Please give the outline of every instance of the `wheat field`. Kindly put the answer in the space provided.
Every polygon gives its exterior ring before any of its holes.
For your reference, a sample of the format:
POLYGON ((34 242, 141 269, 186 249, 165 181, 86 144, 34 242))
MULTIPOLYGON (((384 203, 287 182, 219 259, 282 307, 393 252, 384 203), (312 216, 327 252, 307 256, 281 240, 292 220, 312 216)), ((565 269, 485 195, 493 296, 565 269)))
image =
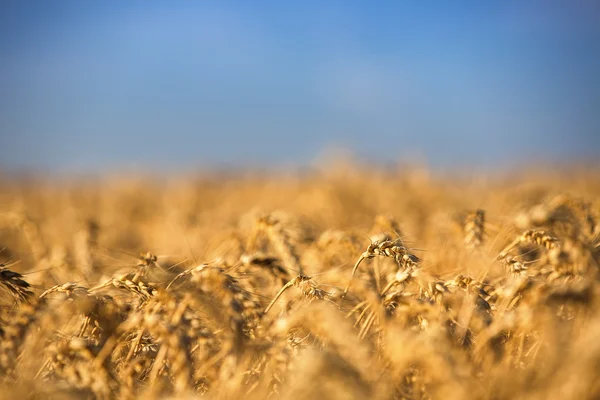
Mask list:
POLYGON ((218 173, 172 178, 136 178, 117 175, 91 179, 66 179, 4 176, 0 180, 0 373, 3 398, 66 399, 203 398, 218 399, 594 399, 600 397, 600 273, 599 168, 543 168, 492 175, 432 173, 422 168, 376 168, 355 164, 339 164, 301 173, 218 173))

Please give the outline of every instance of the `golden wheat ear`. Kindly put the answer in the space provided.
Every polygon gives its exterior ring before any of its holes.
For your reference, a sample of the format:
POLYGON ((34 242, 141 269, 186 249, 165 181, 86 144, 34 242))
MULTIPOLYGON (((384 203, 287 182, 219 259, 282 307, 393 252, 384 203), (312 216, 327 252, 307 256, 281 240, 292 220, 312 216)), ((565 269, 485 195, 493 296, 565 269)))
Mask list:
POLYGON ((31 287, 21 274, 10 270, 6 264, 0 264, 0 286, 5 288, 17 302, 25 302, 34 294, 29 290, 31 287))

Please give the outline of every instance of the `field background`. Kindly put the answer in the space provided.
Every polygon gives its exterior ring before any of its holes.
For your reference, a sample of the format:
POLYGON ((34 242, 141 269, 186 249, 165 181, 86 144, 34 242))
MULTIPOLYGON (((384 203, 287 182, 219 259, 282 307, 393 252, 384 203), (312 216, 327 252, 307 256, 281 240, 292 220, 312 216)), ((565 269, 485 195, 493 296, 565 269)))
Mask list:
POLYGON ((599 393, 597 368, 600 356, 596 338, 600 330, 598 267, 600 258, 597 196, 600 184, 597 167, 529 171, 493 176, 431 173, 422 168, 374 168, 356 164, 340 163, 300 174, 232 173, 170 179, 114 177, 90 180, 65 180, 34 178, 4 178, 0 195, 1 298, 2 302, 0 356, 4 397, 65 398, 207 397, 212 398, 537 398, 596 398, 599 393), (343 295, 357 260, 370 249, 371 253, 361 262, 347 294, 343 295))

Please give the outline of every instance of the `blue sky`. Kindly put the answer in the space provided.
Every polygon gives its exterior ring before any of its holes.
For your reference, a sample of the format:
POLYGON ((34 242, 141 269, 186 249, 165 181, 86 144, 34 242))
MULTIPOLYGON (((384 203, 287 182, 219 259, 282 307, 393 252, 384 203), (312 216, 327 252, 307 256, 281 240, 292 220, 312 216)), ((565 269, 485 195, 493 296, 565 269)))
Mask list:
POLYGON ((515 162, 588 159, 600 156, 600 3, 595 1, 362 1, 196 1, 0 1, 0 169, 89 172, 132 168, 175 171, 204 167, 308 165, 326 149, 345 148, 366 160, 387 162, 410 159, 424 160, 434 167, 462 166, 501 167, 515 162))

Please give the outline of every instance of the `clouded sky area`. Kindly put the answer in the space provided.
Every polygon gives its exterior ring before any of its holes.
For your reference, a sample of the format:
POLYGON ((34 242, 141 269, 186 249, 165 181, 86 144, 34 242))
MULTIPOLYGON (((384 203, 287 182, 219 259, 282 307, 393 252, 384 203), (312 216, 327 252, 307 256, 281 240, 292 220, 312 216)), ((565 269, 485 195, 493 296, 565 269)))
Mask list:
POLYGON ((600 158, 600 2, 592 0, 536 1, 224 1, 5 1, 0 2, 0 167, 4 170, 38 170, 64 172, 91 172, 129 168, 176 171, 201 167, 280 166, 309 164, 326 149, 345 148, 365 160, 388 162, 409 159, 423 160, 435 167, 470 166, 495 168, 526 161, 563 161, 600 158))

